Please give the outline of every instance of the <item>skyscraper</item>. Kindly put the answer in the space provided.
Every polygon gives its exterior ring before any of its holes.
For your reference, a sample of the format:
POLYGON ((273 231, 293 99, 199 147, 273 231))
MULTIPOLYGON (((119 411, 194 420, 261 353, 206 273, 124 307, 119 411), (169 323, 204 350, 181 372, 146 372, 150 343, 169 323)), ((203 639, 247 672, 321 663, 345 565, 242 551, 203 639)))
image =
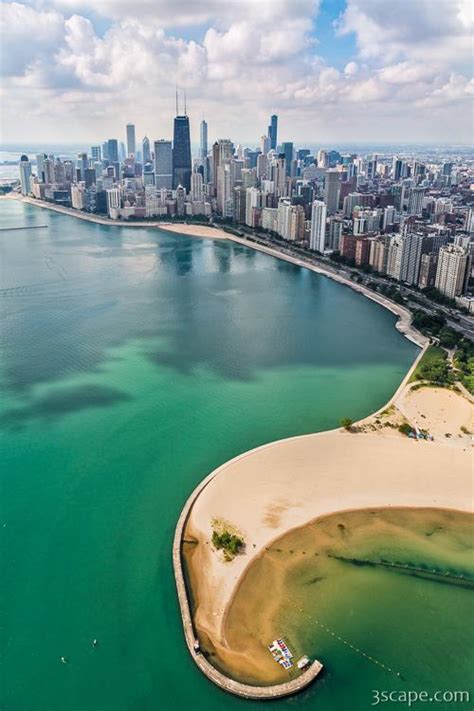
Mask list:
POLYGON ((118 143, 117 139, 108 139, 107 144, 107 158, 110 163, 117 163, 119 159, 118 156, 118 143))
POLYGON ((277 133, 278 119, 277 115, 272 115, 270 120, 270 124, 268 127, 268 136, 270 139, 270 148, 276 151, 277 143, 277 133))
POLYGON ((150 162, 151 160, 150 142, 147 136, 146 138, 146 135, 143 139, 142 143, 143 159, 143 163, 145 164, 150 162))
POLYGON ((179 180, 177 185, 173 187, 173 167, 174 163, 172 146, 171 141, 162 139, 154 142, 155 164, 155 185, 158 190, 163 188, 170 190, 178 185, 178 184, 182 184, 179 180))
POLYGON ((423 200, 426 192, 425 188, 419 187, 409 189, 407 212, 411 215, 420 215, 421 217, 423 206, 423 200))
POLYGON ((269 136, 263 135, 260 140, 260 145, 261 153, 266 157, 271 148, 271 141, 269 136))
POLYGON ((192 168, 189 120, 186 110, 186 96, 185 98, 184 115, 179 115, 178 106, 178 100, 176 97, 176 116, 174 120, 173 145, 173 187, 176 188, 181 184, 188 193, 190 190, 190 183, 192 168))
POLYGON ((191 192, 192 200, 196 202, 202 202, 204 198, 203 189, 203 178, 201 173, 197 172, 193 172, 191 176, 191 192))
POLYGON ((421 256, 423 252, 423 246, 426 239, 425 235, 416 233, 409 233, 403 237, 403 246, 400 271, 400 280, 415 286, 418 282, 421 260, 421 256))
POLYGON ((21 192, 23 195, 27 195, 31 193, 31 178, 32 174, 31 165, 27 156, 23 154, 20 159, 20 172, 21 192))
POLYGON ((44 153, 40 154, 37 154, 36 158, 37 172, 37 176, 39 181, 43 183, 45 182, 44 169, 44 160, 46 160, 48 156, 44 153))
POLYGON ((219 170, 230 163, 233 157, 234 149, 231 139, 220 139, 213 144, 212 155, 213 186, 214 193, 217 198, 217 205, 219 213, 224 214, 225 202, 229 197, 226 193, 226 184, 231 193, 234 187, 229 182, 231 177, 230 170, 227 176, 225 170, 219 170))
POLYGON ((202 119, 200 127, 200 157, 203 162, 207 156, 208 150, 208 125, 206 121, 202 119))
POLYGON ((126 128, 127 150, 127 156, 136 156, 136 147, 135 130, 135 126, 132 124, 127 124, 126 128))
POLYGON ((337 212, 339 200, 340 180, 340 173, 338 170, 330 169, 325 172, 324 198, 324 202, 327 208, 328 215, 332 215, 337 212))
POLYGON ((294 150, 292 142, 284 142, 282 145, 282 150, 285 156, 286 164, 286 171, 287 175, 290 175, 292 160, 293 162, 293 154, 294 150))
POLYGON ((102 154, 101 147, 99 146, 92 146, 91 149, 91 157, 93 162, 100 161, 102 157, 101 152, 102 154))
POLYGON ((312 203, 311 221, 310 242, 310 249, 323 253, 324 253, 326 246, 326 217, 327 209, 324 202, 317 200, 312 203))
POLYGON ((464 293, 466 284, 466 276, 469 259, 468 251, 461 247, 453 245, 447 245, 440 248, 435 283, 435 287, 441 292, 452 299, 464 293))
POLYGON ((77 168, 79 172, 80 180, 85 180, 85 171, 89 166, 89 162, 88 158, 87 153, 77 153, 77 168))

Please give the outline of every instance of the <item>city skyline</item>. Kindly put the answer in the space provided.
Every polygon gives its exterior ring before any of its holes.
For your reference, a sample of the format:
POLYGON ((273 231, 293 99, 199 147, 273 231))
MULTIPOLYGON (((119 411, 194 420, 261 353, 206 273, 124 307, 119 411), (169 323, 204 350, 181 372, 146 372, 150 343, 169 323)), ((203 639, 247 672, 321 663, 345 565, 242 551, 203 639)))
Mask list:
POLYGON ((223 7, 211 0, 195 5, 184 1, 177 12, 168 0, 141 3, 139 17, 135 6, 126 0, 107 0, 99 5, 87 0, 40 0, 2 3, 2 91, 4 107, 1 131, 2 143, 29 142, 33 133, 37 142, 96 142, 98 124, 105 134, 122 136, 124 123, 137 125, 137 142, 144 136, 171 139, 170 118, 174 115, 175 85, 187 91, 192 144, 199 144, 199 121, 208 120, 212 139, 231 135, 236 142, 255 144, 272 114, 279 115, 278 135, 282 142, 342 143, 352 141, 470 143, 473 88, 469 53, 473 14, 467 0, 438 0, 436 11, 425 0, 396 0, 389 5, 366 0, 292 0, 228 3, 223 7))

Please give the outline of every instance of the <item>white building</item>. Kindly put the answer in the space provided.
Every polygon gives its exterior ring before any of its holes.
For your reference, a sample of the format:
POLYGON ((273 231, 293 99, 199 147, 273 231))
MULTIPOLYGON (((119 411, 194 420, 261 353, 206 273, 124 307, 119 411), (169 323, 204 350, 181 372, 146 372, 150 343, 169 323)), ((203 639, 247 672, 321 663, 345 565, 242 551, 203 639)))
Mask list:
POLYGON ((465 290, 465 281, 469 258, 468 251, 460 247, 451 245, 447 245, 440 248, 435 282, 435 286, 440 292, 453 299, 463 294, 465 290))
POLYGON ((326 248, 326 220, 327 208, 324 202, 317 200, 312 203, 310 239, 310 249, 323 253, 326 248))
POLYGON ((388 251, 387 266, 387 275, 397 280, 400 279, 402 259, 403 249, 403 241, 401 236, 396 235, 391 238, 388 251))
POLYGON ((291 200, 284 198, 280 198, 278 205, 277 212, 277 232, 282 238, 290 240, 291 228, 291 200))
POLYGON ((107 202, 107 210, 109 217, 116 217, 119 210, 121 206, 121 192, 119 187, 115 187, 106 190, 107 202))
POLYGON ((251 187, 246 189, 246 215, 245 222, 250 227, 254 227, 258 225, 257 214, 261 210, 263 203, 263 193, 257 188, 251 187))
POLYGON ((273 231, 277 231, 277 216, 278 210, 275 208, 264 207, 262 210, 262 228, 268 230, 273 231))
POLYGON ((32 172, 31 163, 26 155, 22 155, 20 161, 19 167, 20 171, 21 194, 26 195, 31 194, 32 188, 32 172))
POLYGON ((85 201, 85 186, 83 182, 79 184, 71 184, 71 206, 75 209, 81 210, 84 209, 85 201))

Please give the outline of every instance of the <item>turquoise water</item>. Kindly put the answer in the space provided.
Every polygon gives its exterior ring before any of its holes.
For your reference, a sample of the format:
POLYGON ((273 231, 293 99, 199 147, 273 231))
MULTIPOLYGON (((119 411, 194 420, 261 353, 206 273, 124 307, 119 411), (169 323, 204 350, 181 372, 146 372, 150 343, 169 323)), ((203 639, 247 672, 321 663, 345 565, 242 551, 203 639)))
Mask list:
MULTIPOLYGON (((151 229, 109 228, 5 200, 0 201, 1 227, 48 224, 48 228, 0 232, 2 338, 0 432, 2 448, 2 500, 1 513, 3 621, 1 711, 213 710, 261 707, 232 697, 214 687, 197 671, 185 647, 172 575, 171 546, 174 527, 183 503, 195 485, 216 466, 247 449, 278 438, 334 427, 342 417, 360 418, 383 404, 394 392, 418 350, 394 329, 395 317, 377 305, 319 275, 231 243, 195 239, 151 229)), ((278 707, 316 708, 318 685, 300 696, 276 703, 278 707)), ((376 671, 369 671, 366 683, 382 685, 376 671)), ((345 704, 320 708, 343 711, 345 704)))

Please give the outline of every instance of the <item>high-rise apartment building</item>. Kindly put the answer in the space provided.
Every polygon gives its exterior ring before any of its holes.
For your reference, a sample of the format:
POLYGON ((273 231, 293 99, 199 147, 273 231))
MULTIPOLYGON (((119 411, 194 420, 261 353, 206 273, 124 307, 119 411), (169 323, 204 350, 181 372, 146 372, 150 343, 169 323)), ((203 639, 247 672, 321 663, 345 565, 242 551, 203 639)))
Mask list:
POLYGON ((22 155, 20 159, 20 179, 21 191, 22 195, 28 195, 31 193, 32 179, 32 170, 30 162, 27 155, 22 155))
POLYGON ((426 238, 425 235, 416 233, 409 233, 402 237, 403 244, 399 279, 404 282, 411 285, 416 285, 418 282, 423 244, 426 238))
POLYGON ((438 253, 431 253, 421 254, 419 277, 418 280, 418 288, 423 289, 435 286, 438 258, 438 253))
POLYGON ((453 299, 463 294, 465 290, 466 274, 468 269, 469 255, 467 251, 461 247, 451 245, 447 245, 440 248, 438 258, 438 262, 435 282, 435 286, 440 292, 453 299))
POLYGON ((250 227, 255 227, 262 221, 259 219, 261 210, 263 206, 264 194, 258 188, 252 187, 246 189, 246 210, 245 223, 250 227))
POLYGON ((327 208, 324 202, 318 200, 313 202, 312 206, 311 217, 310 244, 310 249, 323 253, 326 248, 326 220, 327 208))
POLYGON ((423 207, 423 201, 426 191, 424 188, 418 187, 414 187, 409 190, 408 195, 407 211, 409 215, 416 215, 421 216, 423 207))

